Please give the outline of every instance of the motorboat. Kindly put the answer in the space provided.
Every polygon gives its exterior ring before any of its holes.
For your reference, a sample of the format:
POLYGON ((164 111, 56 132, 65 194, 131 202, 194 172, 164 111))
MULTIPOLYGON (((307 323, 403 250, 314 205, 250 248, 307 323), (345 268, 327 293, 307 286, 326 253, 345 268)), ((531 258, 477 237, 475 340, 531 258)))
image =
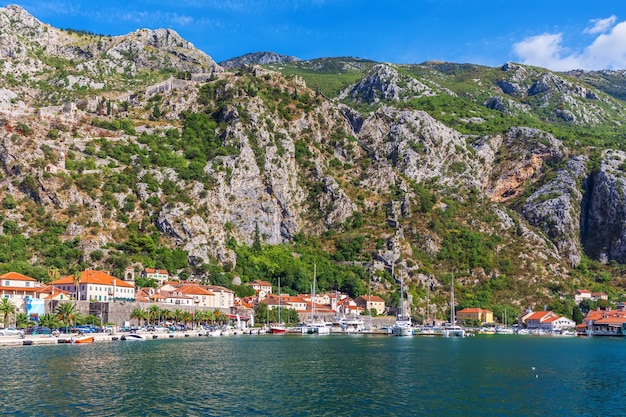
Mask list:
POLYGON ((85 344, 92 343, 95 341, 95 337, 92 335, 72 335, 70 336, 59 337, 56 341, 60 344, 85 344))
POLYGON ((273 334, 284 334, 286 333, 286 329, 285 326, 281 325, 275 325, 270 327, 270 333, 273 334))
POLYGON ((146 339, 146 337, 142 335, 135 333, 128 333, 122 335, 120 340, 133 341, 145 341, 146 339))
POLYGON ((395 336, 412 336, 414 333, 414 331, 410 318, 402 316, 398 316, 392 328, 392 334, 395 336))

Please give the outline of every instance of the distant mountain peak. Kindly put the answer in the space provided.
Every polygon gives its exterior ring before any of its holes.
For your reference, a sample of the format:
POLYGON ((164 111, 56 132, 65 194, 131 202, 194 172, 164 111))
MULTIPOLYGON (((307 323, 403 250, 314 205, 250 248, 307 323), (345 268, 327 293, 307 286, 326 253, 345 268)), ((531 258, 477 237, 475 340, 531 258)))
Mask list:
POLYGON ((219 62, 219 65, 225 69, 232 69, 239 68, 245 65, 252 65, 256 64, 260 65, 280 63, 301 61, 301 59, 293 56, 284 55, 272 52, 260 52, 250 53, 219 62))

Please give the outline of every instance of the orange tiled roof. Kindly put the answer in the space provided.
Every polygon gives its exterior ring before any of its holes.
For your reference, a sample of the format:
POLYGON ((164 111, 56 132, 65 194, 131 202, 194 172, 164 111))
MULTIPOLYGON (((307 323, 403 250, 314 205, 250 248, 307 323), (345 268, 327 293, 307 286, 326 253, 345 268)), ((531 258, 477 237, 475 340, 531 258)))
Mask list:
MULTIPOLYGON (((103 271, 91 270, 86 270, 81 273, 80 284, 89 284, 104 285, 122 287, 134 288, 134 285, 114 277, 103 271)), ((68 275, 57 280, 51 283, 53 285, 74 284, 73 275, 68 275)))
POLYGON ((185 286, 181 286, 178 290, 184 294, 199 295, 204 295, 211 296, 215 294, 197 285, 187 285, 185 286))
POLYGON ((16 272, 10 272, 0 275, 0 279, 14 280, 23 281, 36 281, 35 279, 16 272))
POLYGON ((594 321, 595 324, 607 324, 622 323, 626 323, 626 317, 614 316, 612 317, 607 317, 597 320, 594 321))
POLYGON ((167 270, 161 269, 145 268, 145 273, 148 274, 152 274, 156 273, 160 274, 169 275, 169 273, 167 270))
POLYGON ((540 320, 549 315, 553 313, 550 311, 540 311, 538 312, 534 312, 529 316, 525 319, 528 320, 540 320))
POLYGON ((263 286, 267 286, 271 287, 272 285, 272 284, 266 281, 258 280, 256 280, 251 282, 248 284, 263 286))

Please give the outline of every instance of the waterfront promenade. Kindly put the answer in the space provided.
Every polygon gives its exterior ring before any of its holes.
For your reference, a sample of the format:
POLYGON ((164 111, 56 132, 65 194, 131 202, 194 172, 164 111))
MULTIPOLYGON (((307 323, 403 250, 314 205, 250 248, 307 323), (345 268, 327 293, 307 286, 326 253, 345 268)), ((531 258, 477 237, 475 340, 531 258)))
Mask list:
MULTIPOLYGON (((0 346, 18 346, 27 345, 32 346, 58 344, 60 339, 68 338, 75 334, 62 334, 58 336, 50 335, 27 335, 23 338, 16 336, 0 336, 0 346)), ((198 337, 206 337, 206 331, 200 330, 196 331, 176 332, 141 332, 140 334, 144 336, 148 340, 175 338, 198 337)), ((121 341, 121 336, 127 333, 122 332, 117 332, 112 334, 108 333, 101 333, 89 334, 94 337, 94 343, 101 343, 106 342, 121 341)), ((233 334, 244 334, 244 330, 233 330, 233 334)), ((252 329, 253 333, 258 334, 258 329, 252 329)), ((250 330, 246 330, 245 334, 249 334, 250 330)))

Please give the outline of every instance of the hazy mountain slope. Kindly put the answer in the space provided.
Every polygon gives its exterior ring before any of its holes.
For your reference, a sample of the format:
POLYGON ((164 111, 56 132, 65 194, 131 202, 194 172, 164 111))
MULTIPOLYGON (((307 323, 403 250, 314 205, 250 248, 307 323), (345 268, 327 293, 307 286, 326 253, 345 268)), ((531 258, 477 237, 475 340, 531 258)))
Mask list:
POLYGON ((296 62, 301 61, 300 58, 279 54, 272 52, 255 52, 232 58, 220 62, 219 65, 224 68, 229 70, 239 68, 245 65, 257 65, 278 64, 290 62, 296 62))

